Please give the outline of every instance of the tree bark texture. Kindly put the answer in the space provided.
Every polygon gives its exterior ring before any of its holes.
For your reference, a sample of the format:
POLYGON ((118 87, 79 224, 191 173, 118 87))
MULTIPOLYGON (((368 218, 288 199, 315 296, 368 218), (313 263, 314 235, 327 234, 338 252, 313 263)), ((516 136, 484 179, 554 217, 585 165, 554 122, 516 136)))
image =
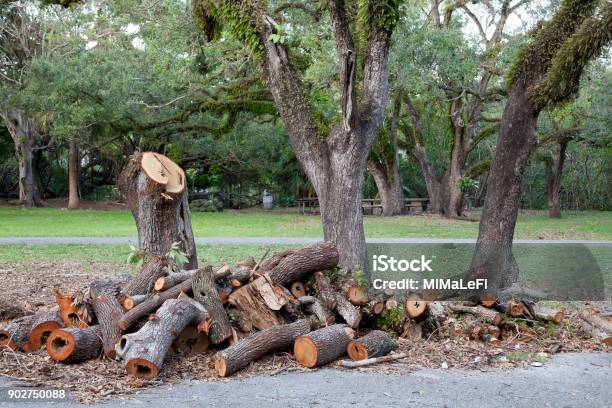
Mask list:
POLYGON ((211 265, 196 272, 193 278, 192 288, 194 299, 201 303, 209 314, 212 320, 207 333, 212 343, 216 345, 221 343, 232 335, 232 328, 224 308, 218 294, 211 265))
POLYGON ((262 273, 267 272, 274 283, 284 286, 288 286, 294 282, 303 280, 315 272, 334 268, 338 265, 340 257, 339 250, 336 245, 330 242, 324 242, 317 245, 303 248, 285 253, 282 257, 275 259, 274 263, 263 264, 258 272, 262 273))
POLYGON ((383 356, 394 350, 397 346, 394 340, 386 332, 378 330, 374 330, 366 335, 350 342, 347 348, 347 352, 350 358, 354 361, 383 356))
POLYGON ((69 167, 68 171, 69 181, 69 193, 68 208, 69 210, 78 209, 80 205, 79 200, 79 169, 80 165, 79 154, 77 145, 75 141, 71 139, 69 143, 69 167))
POLYGON ((18 319, 10 323, 0 331, 0 347, 7 347, 13 350, 23 350, 29 340, 28 337, 32 326, 38 315, 29 315, 18 319))
POLYGON ((166 354, 176 337, 184 330, 186 326, 195 321, 200 315, 200 310, 192 304, 176 299, 171 299, 166 301, 138 332, 124 335, 117 346, 117 354, 124 362, 127 373, 134 376, 147 379, 155 378, 161 368, 166 354))
POLYGON ((19 183, 19 200, 27 207, 42 206, 42 192, 40 191, 36 182, 35 169, 33 162, 33 150, 40 137, 38 130, 33 120, 26 117, 22 111, 16 110, 2 114, 6 126, 15 144, 15 150, 18 163, 19 183))
POLYGON ((343 324, 336 324, 315 331, 303 336, 297 338, 294 345, 294 354, 297 361, 302 365, 309 368, 317 367, 329 363, 346 354, 347 347, 350 341, 354 338, 355 332, 350 328, 343 324))
POLYGON ((119 321, 123 315, 124 311, 116 297, 106 294, 100 294, 92 298, 91 302, 94 312, 99 324, 101 333, 104 353, 109 359, 114 359, 116 355, 115 346, 120 339, 122 334, 121 330, 119 326, 119 321))
MULTIPOLYGON (((143 167, 142 163, 147 163, 147 155, 154 155, 149 152, 145 153, 137 152, 131 156, 119 177, 117 185, 134 217, 137 226, 139 239, 139 247, 142 252, 154 255, 163 256, 168 252, 173 242, 179 242, 181 250, 185 252, 189 260, 184 267, 188 269, 197 269, 197 260, 196 249, 191 224, 188 202, 187 188, 184 184, 182 190, 174 189, 168 190, 169 183, 165 184, 157 182, 149 176, 143 167)), ((185 176, 180 168, 175 172, 173 167, 170 172, 162 173, 162 178, 171 173, 185 183, 185 176)), ((168 167, 166 160, 176 166, 164 156, 156 155, 164 162, 161 167, 168 167)))
POLYGON ((170 299, 177 298, 182 291, 187 294, 192 293, 192 279, 187 279, 187 280, 163 292, 155 294, 126 312, 119 321, 119 326, 122 330, 126 330, 147 314, 155 310, 167 300, 170 299))
POLYGON ((241 340, 232 346, 224 350, 217 353, 215 357, 215 368, 219 376, 226 377, 245 367, 251 362, 268 353, 283 350, 291 346, 299 336, 305 335, 311 331, 312 322, 307 319, 303 319, 290 324, 276 326, 260 331, 241 340))
POLYGON ((153 258, 144 262, 138 274, 134 278, 130 280, 124 288, 122 294, 125 296, 141 295, 151 293, 158 278, 168 275, 166 270, 167 262, 163 256, 154 256, 153 258))
POLYGON ((49 355, 54 361, 69 363, 76 363, 97 358, 101 355, 102 349, 102 334, 99 325, 83 328, 69 327, 56 330, 51 333, 47 341, 46 348, 49 355))

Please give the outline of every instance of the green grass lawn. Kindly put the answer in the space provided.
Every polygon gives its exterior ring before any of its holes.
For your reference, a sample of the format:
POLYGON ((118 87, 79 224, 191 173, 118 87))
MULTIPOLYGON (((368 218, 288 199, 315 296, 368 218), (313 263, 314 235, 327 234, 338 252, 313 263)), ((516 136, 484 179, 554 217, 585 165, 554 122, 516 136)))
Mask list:
MULTIPOLYGON (((125 264, 130 250, 128 245, 80 245, 76 244, 60 245, 19 245, 0 245, 0 263, 13 263, 78 261, 86 262, 91 261, 125 264)), ((258 260, 268 248, 273 252, 281 251, 292 246, 288 245, 253 245, 249 244, 229 245, 197 245, 197 253, 201 264, 221 265, 225 263, 232 264, 252 256, 258 260)))
MULTIPOLYGON (((128 211, 97 211, 91 210, 71 211, 49 208, 26 209, 15 207, 0 207, 0 237, 47 236, 135 236, 136 232, 132 216, 128 211)), ((317 237, 322 235, 320 217, 311 215, 306 216, 278 211, 268 212, 247 210, 249 211, 227 211, 220 213, 208 213, 196 212, 192 213, 192 222, 195 235, 201 237, 224 236, 247 237, 267 236, 290 237, 317 237)), ((531 212, 519 216, 515 237, 519 239, 577 239, 612 240, 612 212, 587 211, 583 212, 563 212, 563 219, 551 219, 543 212, 531 212)), ((367 237, 460 238, 476 238, 478 230, 478 223, 427 216, 410 216, 388 217, 366 216, 365 221, 365 228, 367 237)))

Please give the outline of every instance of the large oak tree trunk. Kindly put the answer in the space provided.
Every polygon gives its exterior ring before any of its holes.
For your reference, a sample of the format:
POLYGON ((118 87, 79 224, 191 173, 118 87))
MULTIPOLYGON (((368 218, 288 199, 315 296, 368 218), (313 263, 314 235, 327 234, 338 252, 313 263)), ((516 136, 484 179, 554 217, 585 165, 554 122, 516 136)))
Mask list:
POLYGON ((165 156, 150 152, 137 152, 131 156, 119 177, 117 185, 133 215, 137 225, 140 250, 153 255, 163 256, 167 253, 174 242, 178 242, 181 248, 186 254, 189 260, 184 267, 188 269, 197 269, 197 262, 196 249, 191 225, 185 174, 182 169, 165 156))
POLYGON ((384 165, 374 160, 370 159, 368 162, 367 167, 372 175, 381 199, 382 211, 382 216, 389 216, 402 214, 404 206, 404 199, 399 171, 394 163, 385 163, 384 165))
POLYGON ((515 85, 509 93, 508 100, 503 114, 497 147, 493 158, 489 176, 484 208, 479 228, 479 234, 469 274, 470 278, 486 278, 490 289, 506 287, 517 281, 519 270, 512 251, 512 245, 518 210, 518 202, 524 171, 528 158, 538 143, 535 128, 539 111, 533 105, 527 96, 525 86, 515 85))
POLYGON ((68 171, 69 181, 69 194, 68 209, 78 209, 80 204, 79 201, 79 180, 78 182, 79 174, 79 157, 78 148, 74 140, 70 140, 69 145, 69 167, 68 171))
POLYGON ((15 150, 18 163, 19 181, 19 200, 27 207, 42 206, 41 193, 36 182, 35 171, 35 167, 33 164, 33 151, 36 143, 40 136, 36 128, 34 121, 24 116, 23 112, 19 111, 11 111, 1 116, 5 119, 5 124, 15 144, 15 150))

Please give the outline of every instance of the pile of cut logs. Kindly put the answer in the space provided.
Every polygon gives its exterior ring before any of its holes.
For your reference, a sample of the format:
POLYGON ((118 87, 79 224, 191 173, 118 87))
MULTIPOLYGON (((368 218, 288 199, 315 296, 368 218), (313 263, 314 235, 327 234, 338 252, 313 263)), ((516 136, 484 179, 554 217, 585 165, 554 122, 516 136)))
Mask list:
MULTIPOLYGON (((232 267, 225 265, 215 270, 210 266, 198 269, 186 198, 185 175, 181 168, 166 157, 155 153, 136 153, 129 161, 119 178, 119 186, 136 220, 140 249, 147 254, 138 274, 96 279, 86 290, 68 294, 55 289, 56 305, 46 310, 16 319, 0 331, 0 346, 26 352, 39 351, 43 346, 54 362, 75 363, 102 357, 121 361, 128 374, 148 380, 157 376, 168 353, 185 354, 215 350, 214 365, 219 376, 229 376, 264 355, 292 348, 296 361, 307 368, 324 365, 348 354, 353 361, 343 361, 342 366, 353 367, 406 357, 401 353, 387 355, 396 348, 396 336, 416 341, 426 336, 465 337, 498 345, 502 339, 530 340, 536 333, 505 316, 521 317, 558 323, 564 318, 564 311, 542 307, 534 303, 512 299, 502 302, 483 300, 478 304, 426 301, 413 292, 402 299, 392 293, 371 293, 350 272, 337 269, 339 254, 335 245, 327 242, 264 256, 257 262, 251 258, 232 267), (180 269, 168 253, 168 248, 177 243, 189 260, 180 269)), ((610 322, 586 310, 581 316, 587 330, 607 344, 612 343, 610 322)))

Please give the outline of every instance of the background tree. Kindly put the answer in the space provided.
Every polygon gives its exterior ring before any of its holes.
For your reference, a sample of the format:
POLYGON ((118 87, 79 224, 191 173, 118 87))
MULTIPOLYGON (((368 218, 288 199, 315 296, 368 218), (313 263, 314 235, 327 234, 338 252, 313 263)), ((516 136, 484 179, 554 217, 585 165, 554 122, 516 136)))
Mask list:
MULTIPOLYGON (((319 200, 325 239, 338 244, 341 266, 363 268, 365 260, 365 244, 361 208, 361 192, 364 172, 371 147, 383 121, 387 104, 388 88, 387 62, 391 35, 400 15, 399 0, 357 2, 327 1, 329 21, 336 45, 336 57, 339 65, 338 86, 340 93, 338 124, 318 123, 312 108, 312 101, 300 81, 301 72, 296 68, 298 59, 303 61, 309 57, 308 52, 301 52, 300 46, 291 46, 287 32, 289 24, 299 30, 306 28, 298 19, 292 19, 289 12, 274 13, 261 5, 246 1, 241 2, 198 0, 192 4, 203 33, 220 31, 212 22, 222 24, 261 57, 265 77, 296 154, 316 192, 319 200), (287 24, 279 24, 282 18, 287 24)), ((297 36, 292 40, 299 42, 297 36)))
POLYGON ((476 249, 468 276, 472 278, 488 278, 491 288, 506 287, 517 281, 519 271, 512 252, 512 244, 518 209, 518 202, 522 178, 528 158, 538 144, 536 132, 537 120, 542 109, 560 104, 576 94, 583 69, 608 43, 612 36, 612 3, 604 2, 599 8, 596 0, 564 0, 552 19, 534 31, 532 41, 517 57, 515 65, 510 69, 508 98, 504 110, 496 150, 492 161, 485 204, 480 224, 476 249))

